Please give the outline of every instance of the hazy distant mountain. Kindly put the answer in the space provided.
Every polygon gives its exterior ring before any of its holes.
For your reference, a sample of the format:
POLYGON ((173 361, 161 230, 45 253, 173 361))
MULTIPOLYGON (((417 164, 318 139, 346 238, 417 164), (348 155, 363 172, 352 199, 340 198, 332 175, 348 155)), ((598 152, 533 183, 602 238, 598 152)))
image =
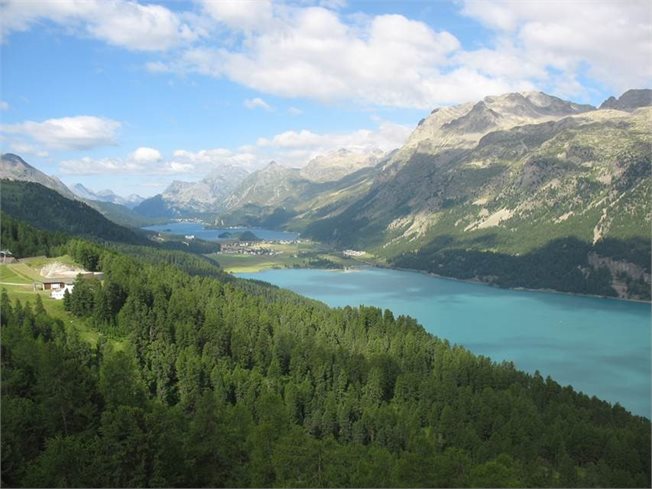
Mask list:
POLYGON ((80 183, 76 183, 71 189, 75 194, 84 199, 117 204, 127 207, 132 208, 141 203, 145 199, 137 194, 132 194, 127 197, 122 197, 116 194, 112 191, 108 189, 97 192, 94 192, 80 183))
POLYGON ((379 149, 368 151, 356 151, 343 148, 324 155, 317 156, 308 162, 308 164, 301 169, 300 174, 303 178, 316 182, 325 182, 338 180, 363 168, 373 166, 378 163, 384 155, 383 151, 379 149))
POLYGON ((224 203, 224 208, 228 210, 241 207, 248 204, 275 206, 282 204, 288 197, 297 196, 301 193, 300 187, 304 187, 311 184, 307 180, 301 177, 301 170, 294 168, 288 168, 275 162, 270 162, 267 166, 247 176, 227 197, 224 203))
POLYGON ((76 198, 74 194, 56 177, 49 176, 25 162, 19 155, 8 153, 0 156, 0 179, 31 182, 40 184, 57 192, 67 198, 72 199, 76 198))
POLYGON ((223 209, 225 199, 243 180, 249 174, 245 169, 231 165, 222 165, 212 171, 208 175, 198 182, 173 181, 162 193, 141 202, 134 210, 141 215, 151 217, 176 217, 198 213, 214 213, 223 209))
POLYGON ((630 111, 634 110, 638 108, 652 106, 652 89, 633 89, 627 91, 617 99, 614 96, 610 97, 601 104, 600 109, 612 109, 630 111))

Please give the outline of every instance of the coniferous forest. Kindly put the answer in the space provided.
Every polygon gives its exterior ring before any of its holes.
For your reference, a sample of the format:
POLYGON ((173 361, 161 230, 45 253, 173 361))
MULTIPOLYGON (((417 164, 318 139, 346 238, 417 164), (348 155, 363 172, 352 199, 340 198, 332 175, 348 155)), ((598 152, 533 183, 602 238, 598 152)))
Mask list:
POLYGON ((510 363, 497 364, 429 334, 412 319, 369 307, 335 309, 263 283, 226 278, 213 264, 180 259, 176 255, 151 249, 146 261, 78 239, 59 244, 78 262, 105 273, 104 282, 79 279, 64 300, 66 310, 103 334, 93 347, 59 319, 49 316, 40 299, 25 304, 2 295, 2 482, 4 486, 65 487, 217 487, 221 486, 332 487, 546 487, 650 487, 650 421, 558 384, 554 380, 520 372, 510 363), (204 270, 201 275, 188 275, 187 268, 204 270))

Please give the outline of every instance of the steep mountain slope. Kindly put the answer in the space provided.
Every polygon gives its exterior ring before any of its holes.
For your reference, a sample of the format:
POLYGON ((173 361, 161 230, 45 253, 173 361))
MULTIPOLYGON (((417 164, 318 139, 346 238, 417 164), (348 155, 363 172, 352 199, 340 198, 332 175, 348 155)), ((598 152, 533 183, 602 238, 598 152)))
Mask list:
POLYGON ((110 202, 84 199, 84 202, 99 212, 108 219, 121 226, 135 228, 139 228, 159 222, 160 219, 153 218, 149 218, 137 213, 132 209, 126 206, 110 202))
POLYGON ((97 211, 79 200, 72 200, 64 197, 57 192, 38 183, 24 181, 0 180, 0 207, 4 213, 42 229, 110 241, 116 241, 135 244, 145 244, 149 242, 143 235, 138 234, 131 230, 120 226, 104 217, 97 211))
POLYGON ((20 156, 10 153, 0 155, 0 179, 31 182, 37 183, 55 191, 69 199, 76 199, 76 197, 58 178, 49 176, 25 162, 20 156))
POLYGON ((132 194, 126 197, 122 197, 116 194, 112 191, 108 189, 97 192, 94 192, 80 183, 76 183, 71 189, 73 193, 85 200, 90 200, 102 202, 106 202, 132 208, 138 205, 145 199, 137 194, 132 194))
POLYGON ((422 120, 403 146, 389 163, 390 166, 400 162, 406 162, 413 154, 437 154, 442 152, 473 148, 483 136, 491 132, 510 129, 519 126, 557 120, 567 116, 594 110, 593 106, 576 104, 539 92, 526 92, 487 97, 481 101, 433 110, 430 116, 422 120))
POLYGON ((316 182, 325 182, 338 180, 363 168, 370 167, 376 165, 384 155, 384 152, 378 149, 371 151, 357 151, 346 149, 340 149, 327 154, 318 156, 309 161, 306 166, 301 169, 300 174, 303 178, 316 182))
POLYGON ((337 214, 314 222, 305 229, 308 235, 344 246, 370 249, 390 263, 503 284, 579 290, 567 280, 542 283, 527 279, 518 281, 504 270, 514 265, 510 258, 545 249, 554 255, 554 249, 545 248, 554 239, 573 247, 582 246, 581 260, 573 262, 574 274, 590 282, 581 291, 636 297, 649 297, 649 285, 650 167, 650 121, 652 109, 643 107, 629 111, 595 110, 543 95, 512 94, 447 109, 445 117, 438 110, 419 125, 404 147, 384 165, 369 191, 337 214), (624 246, 638 251, 630 254, 628 261, 610 267, 592 257, 598 247, 608 256, 624 246), (455 250, 455 260, 464 261, 464 253, 481 253, 486 262, 500 261, 494 266, 478 268, 470 264, 453 267, 445 250, 455 250), (512 122, 533 117, 542 122, 511 127, 512 122), (609 274, 597 278, 598 269, 609 269, 609 274), (577 239, 572 245, 562 240, 577 239))
POLYGON ((214 213, 223 209, 225 199, 248 175, 247 171, 239 167, 231 165, 222 165, 214 170, 201 180, 196 182, 173 181, 164 192, 151 198, 146 199, 134 208, 135 212, 148 217, 176 217, 201 213, 214 213))
POLYGON ((303 178, 299 169, 285 167, 273 162, 264 168, 253 173, 226 199, 225 209, 216 220, 217 225, 245 224, 269 227, 278 227, 283 226, 299 230, 303 228, 305 224, 338 212, 356 198, 366 192, 373 181, 373 177, 377 172, 377 167, 365 167, 338 180, 333 181, 317 182, 303 178))
POLYGON ((242 182, 226 199, 224 203, 224 208, 230 210, 242 207, 246 205, 261 205, 275 207, 304 192, 306 187, 311 183, 300 176, 300 170, 285 167, 275 162, 270 162, 267 166, 253 173, 246 178, 242 182))
POLYGON ((92 192, 81 184, 76 184, 71 192, 57 177, 51 177, 30 165, 19 156, 14 154, 3 154, 0 160, 0 179, 11 181, 33 182, 55 191, 67 199, 80 200, 99 212, 108 219, 121 226, 140 227, 147 225, 151 222, 133 212, 126 206, 115 202, 122 201, 128 203, 129 199, 141 198, 137 196, 131 196, 127 199, 122 198, 108 190, 97 193, 92 192))

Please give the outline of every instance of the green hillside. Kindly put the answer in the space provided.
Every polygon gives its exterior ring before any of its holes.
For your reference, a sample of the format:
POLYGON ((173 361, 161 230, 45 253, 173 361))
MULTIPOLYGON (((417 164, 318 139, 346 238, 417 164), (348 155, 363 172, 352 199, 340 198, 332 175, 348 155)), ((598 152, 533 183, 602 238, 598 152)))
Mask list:
POLYGON ((430 335, 412 319, 369 307, 335 309, 268 285, 249 281, 192 276, 163 260, 146 262, 75 239, 66 248, 72 259, 98 262, 105 276, 104 282, 78 281, 66 304, 67 311, 104 336, 121 341, 122 349, 100 342, 93 349, 37 305, 26 305, 2 298, 2 483, 7 486, 164 487, 263 487, 438 487, 465 486, 520 487, 642 487, 650 485, 650 421, 557 384, 554 380, 520 372, 509 363, 497 364, 430 335))
POLYGON ((145 244, 148 240, 143 236, 131 230, 118 225, 104 217, 99 212, 80 201, 68 199, 54 191, 35 183, 19 181, 0 180, 0 206, 3 212, 17 219, 31 224, 37 228, 109 241, 116 241, 135 244, 145 244))

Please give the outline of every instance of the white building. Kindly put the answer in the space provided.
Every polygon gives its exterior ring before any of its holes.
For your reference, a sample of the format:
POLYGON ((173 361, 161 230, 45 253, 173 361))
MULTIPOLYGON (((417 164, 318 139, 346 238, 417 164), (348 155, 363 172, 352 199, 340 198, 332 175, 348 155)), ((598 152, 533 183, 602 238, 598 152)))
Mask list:
POLYGON ((66 284, 63 288, 53 289, 51 293, 51 298, 55 299, 56 300, 62 300, 64 299, 65 291, 72 293, 73 287, 74 289, 74 284, 66 284))

